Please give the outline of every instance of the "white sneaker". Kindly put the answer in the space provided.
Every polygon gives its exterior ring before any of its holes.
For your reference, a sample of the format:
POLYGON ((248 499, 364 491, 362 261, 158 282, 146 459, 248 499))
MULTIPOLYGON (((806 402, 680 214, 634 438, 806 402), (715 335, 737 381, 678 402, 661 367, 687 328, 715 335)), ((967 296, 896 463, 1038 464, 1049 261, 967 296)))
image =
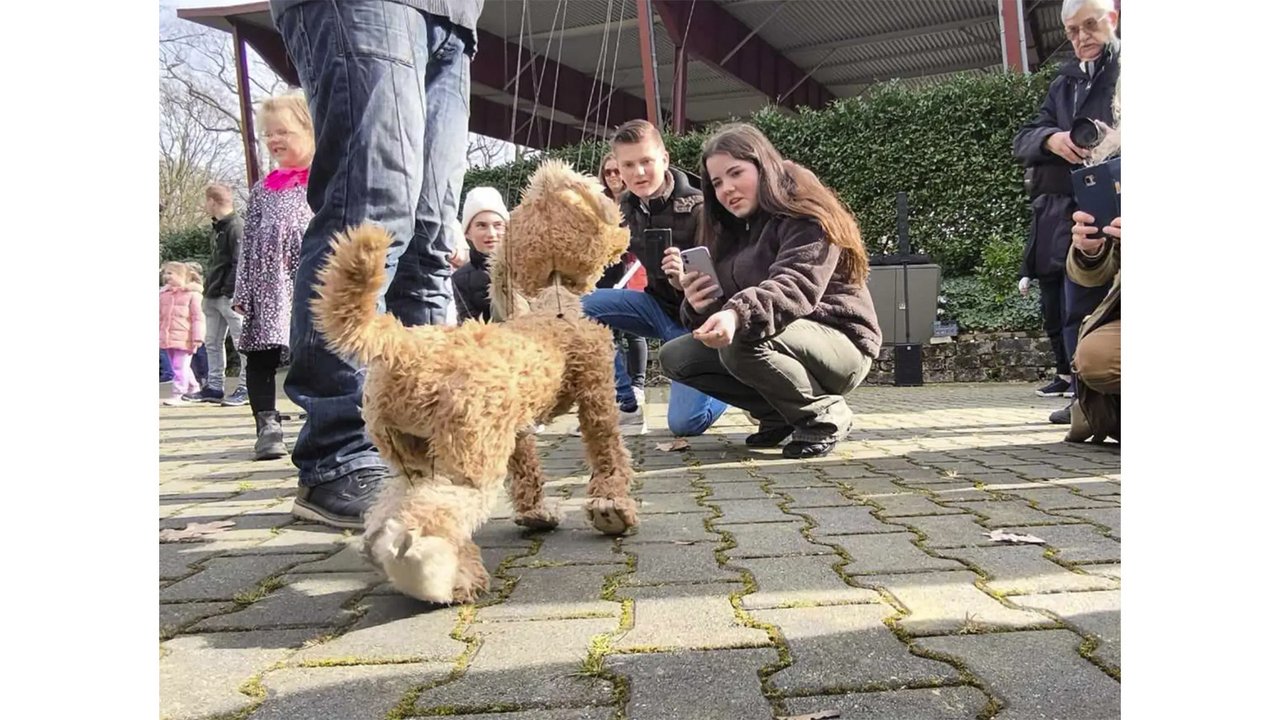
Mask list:
POLYGON ((183 406, 189 404, 188 402, 183 399, 181 395, 174 395, 162 401, 162 405, 174 407, 175 406, 183 406))
POLYGON ((630 412, 619 410, 619 423, 621 434, 625 436, 634 435, 643 435, 648 433, 647 422, 645 417, 643 404, 638 404, 637 409, 630 412))
POLYGON ((633 385, 632 389, 634 393, 637 405, 642 408, 645 406, 645 388, 633 385))
MULTIPOLYGON (((622 436, 644 435, 648 433, 647 423, 642 406, 638 406, 636 410, 629 412, 619 410, 619 428, 622 436)), ((578 437, 582 435, 580 426, 575 426, 569 433, 573 436, 578 437)))

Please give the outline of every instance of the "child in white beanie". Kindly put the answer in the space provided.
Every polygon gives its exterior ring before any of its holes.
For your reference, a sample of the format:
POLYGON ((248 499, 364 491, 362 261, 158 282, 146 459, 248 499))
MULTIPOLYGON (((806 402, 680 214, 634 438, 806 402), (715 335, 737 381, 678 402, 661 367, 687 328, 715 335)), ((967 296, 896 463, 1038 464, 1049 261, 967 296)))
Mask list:
POLYGON ((489 321, 491 317, 489 291, 491 280, 488 263, 489 257, 499 246, 504 236, 509 215, 502 196, 496 188, 485 186, 472 188, 465 198, 461 222, 461 227, 471 249, 470 261, 452 275, 454 295, 460 321, 471 319, 489 321))

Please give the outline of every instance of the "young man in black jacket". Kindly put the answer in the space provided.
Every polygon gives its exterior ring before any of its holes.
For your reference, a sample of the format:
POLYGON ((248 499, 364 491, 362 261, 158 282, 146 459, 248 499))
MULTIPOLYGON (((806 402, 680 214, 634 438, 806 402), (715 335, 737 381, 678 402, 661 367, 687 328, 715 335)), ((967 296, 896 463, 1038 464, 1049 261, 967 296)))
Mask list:
MULTIPOLYGON (((632 120, 620 126, 610 141, 626 186, 619 206, 631 236, 630 249, 640 260, 646 272, 647 285, 643 292, 625 289, 597 289, 583 298, 584 313, 609 327, 643 337, 668 341, 689 333, 680 323, 679 310, 684 294, 661 269, 662 257, 667 242, 683 250, 696 245, 701 216, 702 192, 691 184, 686 174, 669 165, 669 155, 658 130, 646 120, 632 120)), ((686 385, 672 383, 668 405, 668 427, 677 437, 703 434, 727 408, 726 404, 686 385)), ((621 423, 623 434, 644 434, 647 430, 643 409, 637 404, 624 361, 615 358, 616 392, 621 411, 621 423)))
MULTIPOLYGON (((1112 100, 1119 71, 1120 47, 1115 30, 1118 17, 1113 0, 1065 0, 1062 9, 1063 25, 1079 62, 1064 64, 1051 84, 1037 117, 1018 131, 1013 142, 1013 154, 1027 166, 1027 187, 1032 198, 1033 224, 1024 257, 1022 277, 1040 279, 1046 332, 1051 334, 1060 327, 1064 358, 1059 358, 1059 373, 1074 355, 1082 320, 1093 311, 1106 294, 1106 288, 1085 288, 1063 274, 1071 240, 1072 214, 1077 208, 1073 198, 1070 172, 1083 164, 1091 152, 1070 141, 1070 130, 1076 119, 1089 118, 1113 126, 1112 100)), ((1069 408, 1053 412, 1049 421, 1060 424, 1070 423, 1069 408)), ((1073 393, 1074 380, 1068 388, 1055 384, 1041 388, 1041 392, 1073 393)))
POLYGON ((204 341, 208 360, 208 376, 204 387, 198 392, 183 397, 189 401, 215 402, 227 406, 239 406, 247 403, 247 390, 243 376, 246 366, 245 358, 241 354, 240 366, 242 375, 240 385, 232 394, 226 396, 224 385, 226 363, 225 342, 229 333, 234 347, 239 348, 242 320, 231 308, 243 229, 243 221, 234 209, 232 191, 225 184, 213 183, 205 189, 205 210, 211 217, 215 235, 206 279, 203 306, 206 330, 204 341))

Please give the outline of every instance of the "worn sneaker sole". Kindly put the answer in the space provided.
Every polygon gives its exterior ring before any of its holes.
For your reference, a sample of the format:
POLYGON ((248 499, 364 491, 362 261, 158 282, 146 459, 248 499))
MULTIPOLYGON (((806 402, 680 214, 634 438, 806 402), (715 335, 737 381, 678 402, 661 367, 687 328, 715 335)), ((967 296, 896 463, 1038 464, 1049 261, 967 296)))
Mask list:
POLYGON ((321 508, 314 506, 299 498, 295 498, 292 510, 292 515, 301 519, 313 521, 333 527, 344 529, 364 530, 364 523, 362 518, 356 517, 335 515, 321 508))
POLYGON ((255 450, 254 457, 254 461, 273 460, 288 456, 288 451, 283 443, 277 446, 272 446, 259 451, 255 450))

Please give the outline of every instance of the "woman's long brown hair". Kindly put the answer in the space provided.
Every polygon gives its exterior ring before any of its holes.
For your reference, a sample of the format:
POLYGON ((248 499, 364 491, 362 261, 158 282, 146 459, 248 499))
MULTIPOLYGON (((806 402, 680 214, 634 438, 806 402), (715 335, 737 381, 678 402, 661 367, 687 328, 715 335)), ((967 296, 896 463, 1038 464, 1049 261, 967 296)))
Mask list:
POLYGON ((704 216, 699 241, 717 255, 717 247, 741 231, 742 221, 727 210, 716 197, 707 168, 707 160, 710 156, 723 153, 740 160, 753 163, 759 171, 758 208, 771 215, 812 219, 819 224, 829 241, 841 249, 842 255, 836 273, 845 273, 850 281, 859 284, 865 283, 869 270, 866 252, 855 217, 835 193, 823 184, 812 171, 796 163, 784 159, 759 129, 747 124, 730 124, 704 142, 701 158, 704 216))

